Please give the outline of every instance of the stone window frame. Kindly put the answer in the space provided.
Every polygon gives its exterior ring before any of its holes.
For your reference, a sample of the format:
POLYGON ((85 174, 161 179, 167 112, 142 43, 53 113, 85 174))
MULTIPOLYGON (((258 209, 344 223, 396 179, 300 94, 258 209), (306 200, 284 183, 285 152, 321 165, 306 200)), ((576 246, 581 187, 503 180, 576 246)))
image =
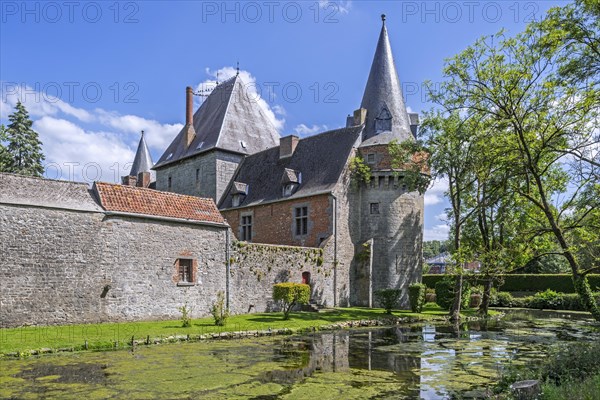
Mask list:
POLYGON ((376 162, 376 154, 374 153, 368 153, 366 156, 366 160, 367 164, 375 164, 376 162))
POLYGON ((197 283, 197 276, 198 262, 196 258, 190 257, 178 257, 175 262, 177 281, 177 286, 195 286, 197 283), (189 265, 183 266, 181 261, 189 262, 189 265), (188 269, 187 274, 181 269, 183 268, 188 269), (184 280, 187 275, 188 280, 184 280))
POLYGON ((172 190, 172 178, 173 177, 169 176, 168 175, 167 190, 170 191, 172 190))
POLYGON ((251 242, 253 235, 254 220, 254 216, 252 212, 240 213, 240 217, 239 236, 241 241, 251 242))
POLYGON ((292 210, 293 224, 292 228, 294 237, 304 237, 308 236, 310 230, 309 227, 309 220, 310 206, 306 203, 295 205, 292 210), (302 214, 302 209, 306 209, 305 214, 302 214))
POLYGON ((369 214, 372 215, 380 215, 380 203, 378 202, 372 202, 370 203, 369 204, 369 214))

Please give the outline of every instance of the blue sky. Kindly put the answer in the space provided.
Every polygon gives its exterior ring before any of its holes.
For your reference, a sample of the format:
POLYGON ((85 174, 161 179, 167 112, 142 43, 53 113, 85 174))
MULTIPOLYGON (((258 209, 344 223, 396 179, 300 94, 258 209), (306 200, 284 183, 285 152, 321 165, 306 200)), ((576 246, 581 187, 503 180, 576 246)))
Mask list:
MULTIPOLYGON (((238 61, 244 79, 256 90, 256 98, 268 110, 282 135, 294 133, 305 136, 344 125, 346 116, 359 106, 381 26, 380 14, 385 13, 396 64, 408 106, 412 111, 420 112, 431 108, 422 89, 424 81, 440 82, 445 59, 461 51, 479 37, 505 29, 511 35, 521 31, 532 18, 539 18, 550 7, 568 3, 564 1, 308 1, 206 1, 38 2, 4 1, 0 3, 0 122, 5 123, 18 97, 24 102, 44 143, 47 177, 88 181, 98 180, 115 181, 128 171, 141 130, 145 129, 153 157, 157 160, 166 146, 181 128, 185 112, 185 87, 189 85, 199 88, 232 74, 238 61)), ((442 216, 447 205, 443 198, 444 182, 439 182, 426 194, 425 239, 443 239, 449 232, 442 216)))

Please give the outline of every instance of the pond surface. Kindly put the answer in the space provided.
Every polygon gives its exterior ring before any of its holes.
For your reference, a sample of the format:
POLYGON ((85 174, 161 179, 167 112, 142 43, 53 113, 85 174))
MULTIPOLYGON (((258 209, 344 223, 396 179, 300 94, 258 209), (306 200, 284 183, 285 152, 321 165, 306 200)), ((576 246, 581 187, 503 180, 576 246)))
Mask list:
POLYGON ((456 327, 436 324, 419 324, 389 328, 348 330, 308 335, 161 345, 137 348, 133 351, 93 352, 49 355, 18 360, 0 360, 0 398, 5 399, 195 399, 387 399, 431 399, 448 398, 455 392, 469 398, 481 398, 498 379, 503 366, 507 363, 530 364, 542 362, 548 348, 562 341, 600 340, 600 328, 584 314, 554 312, 512 311, 503 321, 473 322, 456 327))

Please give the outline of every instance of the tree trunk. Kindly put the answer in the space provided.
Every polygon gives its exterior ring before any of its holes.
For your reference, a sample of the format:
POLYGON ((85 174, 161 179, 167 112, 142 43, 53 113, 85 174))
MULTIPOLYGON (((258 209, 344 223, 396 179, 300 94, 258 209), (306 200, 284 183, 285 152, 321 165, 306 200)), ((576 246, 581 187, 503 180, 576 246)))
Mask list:
POLYGON ((482 301, 480 306, 478 312, 480 315, 487 316, 488 314, 489 305, 491 294, 492 285, 493 281, 492 278, 488 277, 485 281, 484 286, 484 290, 482 298, 482 301))
POLYGON ((461 270, 456 279, 454 291, 454 301, 451 308, 450 313, 450 318, 452 321, 456 321, 460 320, 460 316, 462 297, 463 275, 461 270))
POLYGON ((578 275, 573 278, 574 287, 577 293, 584 308, 590 312, 596 321, 600 321, 600 308, 596 302, 592 291, 589 285, 586 275, 578 275))

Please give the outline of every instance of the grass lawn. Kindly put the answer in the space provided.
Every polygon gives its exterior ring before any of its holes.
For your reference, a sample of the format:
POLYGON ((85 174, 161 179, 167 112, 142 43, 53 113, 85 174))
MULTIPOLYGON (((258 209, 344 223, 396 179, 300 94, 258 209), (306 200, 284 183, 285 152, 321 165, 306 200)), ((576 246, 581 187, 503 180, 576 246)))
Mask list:
MULTIPOLYGON (((212 333, 261 330, 286 328, 294 330, 325 326, 345 321, 362 320, 371 320, 387 317, 383 309, 355 308, 338 308, 323 310, 319 313, 309 312, 291 312, 289 321, 283 320, 283 313, 263 313, 236 315, 229 318, 225 327, 215 326, 212 318, 193 319, 191 327, 183 328, 180 320, 90 324, 53 326, 37 326, 0 329, 0 354, 19 352, 40 349, 61 349, 65 348, 84 349, 86 341, 89 349, 109 349, 114 347, 116 342, 119 346, 126 346, 133 337, 137 340, 153 339, 181 335, 195 336, 212 333)), ((392 312, 395 317, 409 317, 421 320, 443 319, 448 313, 435 304, 427 303, 422 313, 414 313, 402 310, 392 312)), ((465 310, 464 316, 476 315, 476 310, 465 310)), ((490 311, 491 315, 496 312, 490 311)))

